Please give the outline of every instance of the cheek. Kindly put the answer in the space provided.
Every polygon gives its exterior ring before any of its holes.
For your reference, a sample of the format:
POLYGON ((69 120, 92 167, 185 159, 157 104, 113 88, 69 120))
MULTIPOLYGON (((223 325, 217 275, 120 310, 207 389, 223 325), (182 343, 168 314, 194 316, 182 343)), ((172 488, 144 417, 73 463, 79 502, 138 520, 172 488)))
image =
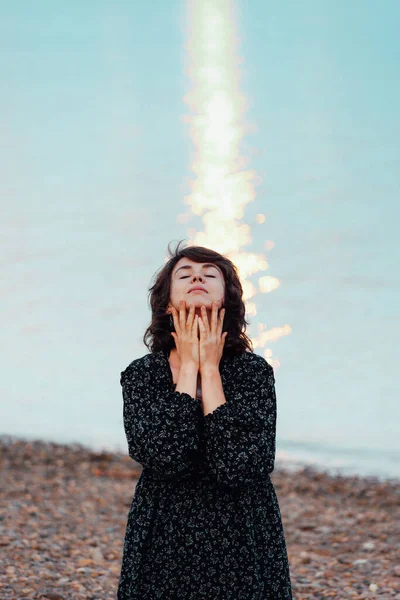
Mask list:
POLYGON ((225 287, 223 282, 221 281, 220 281, 215 285, 214 289, 216 293, 217 293, 219 297, 224 297, 225 295, 225 287))
POLYGON ((170 296, 172 301, 179 301, 182 295, 183 285, 178 282, 175 281, 172 285, 171 283, 170 292, 170 296))
POLYGON ((176 294, 176 286, 172 284, 170 287, 170 296, 172 300, 176 294))

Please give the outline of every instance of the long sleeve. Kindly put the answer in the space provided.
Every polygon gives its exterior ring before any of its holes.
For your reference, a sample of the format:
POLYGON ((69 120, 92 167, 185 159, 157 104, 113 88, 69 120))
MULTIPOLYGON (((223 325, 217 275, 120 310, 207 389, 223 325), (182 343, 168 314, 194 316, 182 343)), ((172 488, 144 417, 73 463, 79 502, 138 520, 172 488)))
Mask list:
POLYGON ((138 359, 129 365, 121 374, 120 382, 122 387, 123 403, 123 421, 130 457, 144 467, 148 467, 158 477, 165 479, 175 478, 188 471, 193 465, 198 449, 202 418, 201 402, 187 394, 168 389, 165 380, 158 378, 155 370, 143 366, 138 359))
POLYGON ((228 401, 203 417, 204 431, 204 449, 209 472, 213 475, 220 484, 235 488, 254 484, 263 479, 274 470, 276 442, 276 422, 277 416, 276 405, 275 382, 273 367, 261 356, 253 355, 250 359, 237 367, 233 375, 234 383, 228 401))

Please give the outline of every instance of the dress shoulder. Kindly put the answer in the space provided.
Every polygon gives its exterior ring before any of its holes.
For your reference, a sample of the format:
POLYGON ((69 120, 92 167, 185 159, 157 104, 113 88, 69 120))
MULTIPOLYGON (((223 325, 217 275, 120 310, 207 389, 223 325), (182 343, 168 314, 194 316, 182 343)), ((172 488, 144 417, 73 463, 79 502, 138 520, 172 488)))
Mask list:
POLYGON ((155 364, 155 357, 153 353, 148 353, 143 356, 135 359, 130 362, 127 366, 120 374, 120 381, 121 385, 126 381, 136 377, 142 377, 144 373, 148 372, 154 368, 155 364))
POLYGON ((253 373, 265 371, 268 375, 274 375, 274 370, 272 366, 264 357, 256 353, 247 351, 242 354, 233 360, 237 361, 235 365, 236 369, 244 369, 247 373, 249 369, 251 373, 253 373))

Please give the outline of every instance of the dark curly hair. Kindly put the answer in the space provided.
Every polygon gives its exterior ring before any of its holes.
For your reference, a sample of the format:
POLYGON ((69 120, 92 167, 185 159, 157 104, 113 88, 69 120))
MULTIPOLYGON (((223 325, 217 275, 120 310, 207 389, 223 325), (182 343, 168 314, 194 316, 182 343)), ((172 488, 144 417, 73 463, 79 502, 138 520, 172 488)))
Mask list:
POLYGON ((245 318, 245 306, 242 298, 243 292, 236 266, 226 257, 210 249, 200 246, 181 246, 185 241, 181 239, 173 252, 168 244, 169 261, 154 274, 155 282, 149 289, 149 303, 152 315, 152 319, 143 337, 143 341, 146 347, 153 353, 163 350, 168 352, 175 347, 175 342, 171 333, 169 316, 166 312, 170 299, 171 274, 176 264, 181 258, 185 257, 195 262, 207 262, 216 264, 222 271, 225 282, 225 293, 224 306, 226 310, 224 320, 224 331, 228 331, 224 345, 223 356, 236 356, 248 351, 253 353, 253 346, 251 340, 245 333, 248 323, 245 318))

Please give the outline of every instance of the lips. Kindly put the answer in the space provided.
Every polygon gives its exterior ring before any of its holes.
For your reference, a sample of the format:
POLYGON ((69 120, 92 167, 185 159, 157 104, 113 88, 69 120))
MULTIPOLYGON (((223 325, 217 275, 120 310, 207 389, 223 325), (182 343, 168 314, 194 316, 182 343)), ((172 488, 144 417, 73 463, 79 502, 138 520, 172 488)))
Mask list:
POLYGON ((202 291, 207 293, 207 290, 205 288, 198 286, 196 287, 194 287, 189 290, 189 294, 190 293, 194 291, 202 291))

